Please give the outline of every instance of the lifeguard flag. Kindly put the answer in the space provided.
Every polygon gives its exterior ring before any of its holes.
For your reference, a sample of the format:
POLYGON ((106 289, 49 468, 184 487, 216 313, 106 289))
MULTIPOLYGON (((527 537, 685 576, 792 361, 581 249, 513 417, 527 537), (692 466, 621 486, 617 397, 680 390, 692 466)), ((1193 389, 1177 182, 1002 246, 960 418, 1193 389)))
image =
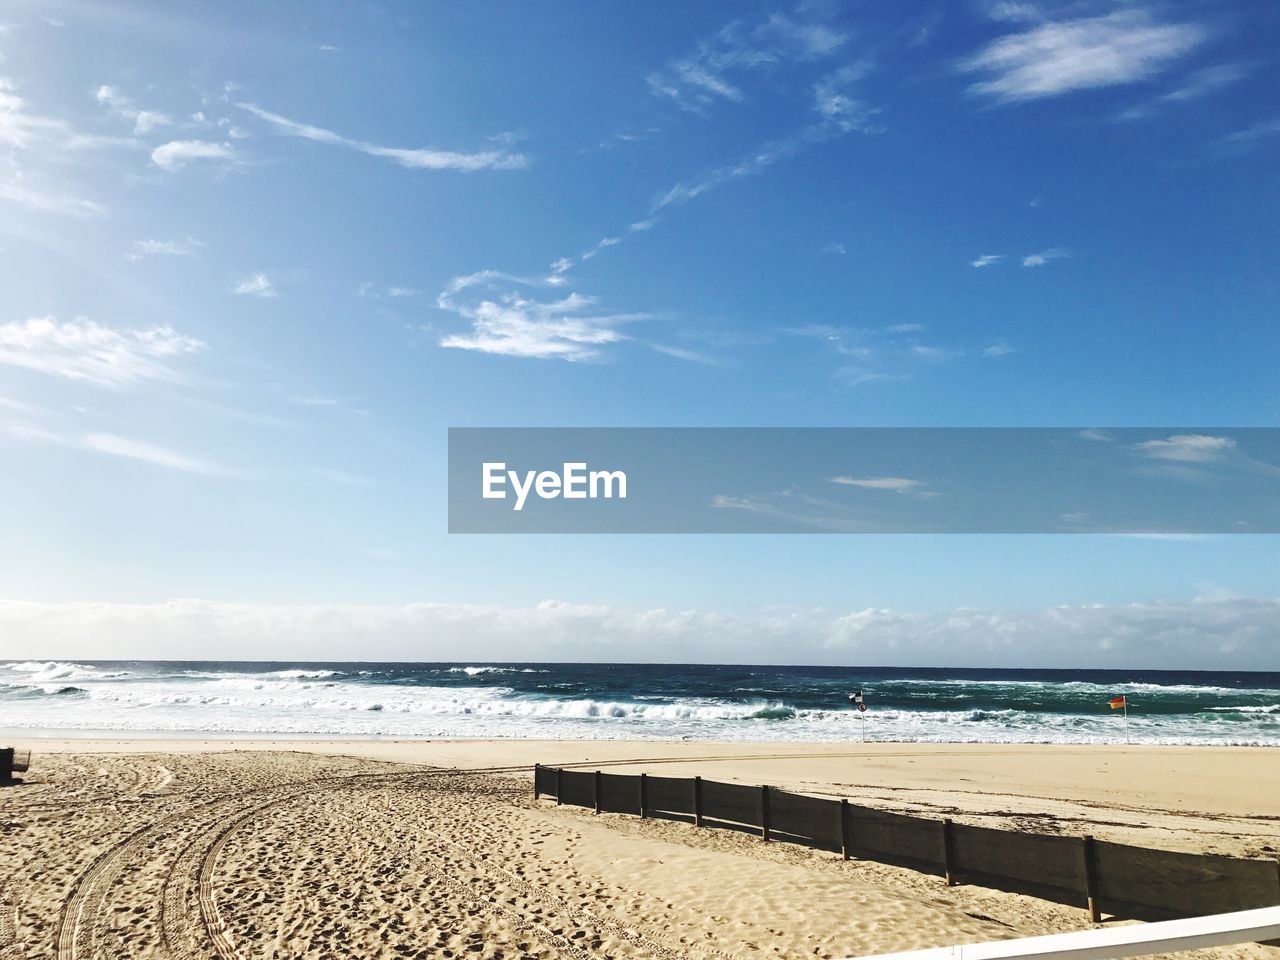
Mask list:
POLYGON ((1110 699, 1109 704, 1112 709, 1121 709, 1126 707, 1126 699, 1124 695, 1120 695, 1110 699))

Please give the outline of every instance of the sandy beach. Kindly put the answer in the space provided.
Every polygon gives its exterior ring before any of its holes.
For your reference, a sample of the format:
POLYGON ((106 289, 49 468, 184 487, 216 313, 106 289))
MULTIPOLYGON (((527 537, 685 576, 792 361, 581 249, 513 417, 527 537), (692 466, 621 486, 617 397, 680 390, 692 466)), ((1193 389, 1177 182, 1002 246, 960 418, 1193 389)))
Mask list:
MULTIPOLYGON (((1086 928, 1083 911, 1029 897, 964 885, 949 888, 937 877, 717 830, 562 807, 532 798, 530 768, 536 762, 760 783, 985 825, 1119 840, 1164 848, 1269 858, 1280 846, 1274 797, 1280 794, 1280 757, 1267 749, 876 744, 755 744, 517 741, 142 741, 35 738, 16 741, 35 755, 22 784, 0 791, 0 958, 24 958, 515 957, 837 957, 1086 928)), ((1280 949, 1249 946, 1206 951, 1206 956, 1276 957, 1280 949)))

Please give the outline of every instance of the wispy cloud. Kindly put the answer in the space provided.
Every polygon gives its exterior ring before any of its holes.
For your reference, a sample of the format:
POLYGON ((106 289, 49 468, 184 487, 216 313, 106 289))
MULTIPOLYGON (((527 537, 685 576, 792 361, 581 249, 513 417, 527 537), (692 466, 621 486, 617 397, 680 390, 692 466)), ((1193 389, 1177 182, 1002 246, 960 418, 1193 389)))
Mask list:
POLYGON ((369 477, 334 468, 317 467, 311 470, 312 474, 327 481, 345 486, 360 487, 372 486, 376 482, 369 477))
POLYGON ((65 323, 49 316, 0 325, 0 363, 106 387, 120 387, 146 380, 176 381, 182 379, 170 362, 180 357, 198 352, 206 347, 202 341, 176 333, 170 326, 141 329, 114 329, 81 317, 65 323))
POLYGON ((265 273, 259 272, 242 279, 233 287, 232 292, 239 295, 249 295, 264 298, 272 298, 278 295, 269 277, 265 273))
POLYGON ((1264 139, 1280 135, 1280 118, 1257 122, 1244 129, 1228 134, 1224 139, 1225 143, 1238 146, 1249 146, 1264 139))
POLYGON ((752 26, 733 21, 701 42, 693 53, 673 61, 647 77, 648 88, 655 96, 672 101, 684 110, 703 114, 715 104, 723 102, 742 103, 747 99, 738 78, 748 73, 793 62, 815 61, 831 56, 847 42, 847 35, 819 22, 776 13, 752 26))
POLYGON ((1021 261, 1023 267, 1033 268, 1043 266, 1054 260, 1066 258, 1070 256, 1068 251, 1058 248, 1052 248, 1024 256, 1021 261))
POLYGON ((82 442, 85 449, 135 460, 179 471, 214 476, 229 476, 232 472, 214 462, 182 454, 154 444, 103 433, 95 433, 85 437, 82 442))
POLYGON ((847 254, 847 249, 843 243, 833 242, 827 244, 821 248, 820 253, 841 256, 847 254))
POLYGON ((0 180, 0 198, 35 211, 81 218, 105 216, 110 212, 105 205, 89 200, 65 194, 48 192, 28 186, 23 177, 19 175, 7 180, 0 180))
POLYGON ((978 257, 969 263, 973 268, 984 268, 1000 262, 1005 258, 1005 254, 986 254, 978 257))
POLYGON ((296 121, 263 109, 251 103, 242 103, 235 105, 270 124, 278 131, 287 135, 326 144, 345 147, 371 156, 390 160, 405 168, 470 172, 487 169, 505 170, 522 169, 529 164, 524 154, 504 151, 485 151, 468 153, 424 148, 400 148, 383 146, 344 136, 327 129, 296 121))
POLYGON ((649 343, 650 347, 657 352, 683 360, 709 366, 715 366, 720 363, 717 359, 697 351, 670 345, 655 343, 649 343))
POLYGON ((1171 63, 1200 45, 1208 37, 1208 30, 1194 23, 1160 23, 1147 9, 1131 8, 1097 17, 1038 23, 1022 32, 1003 36, 959 64, 961 72, 985 74, 988 78, 971 84, 970 91, 1002 104, 1061 95, 1075 91, 1129 84, 1146 79, 1166 69, 1171 63))
POLYGON ((982 356, 989 358, 997 358, 1009 355, 1015 352, 1015 348, 1010 345, 1007 341, 1001 339, 993 342, 987 346, 982 351, 982 356))
POLYGON ((233 161, 236 157, 236 152, 230 143, 189 139, 171 141, 156 147, 151 153, 151 162, 167 172, 175 172, 193 162, 206 161, 233 161))
POLYGON ((166 240, 146 239, 133 241, 131 251, 125 255, 127 259, 134 261, 153 256, 195 256, 204 244, 192 237, 188 237, 183 240, 166 240))
POLYGON ((545 282, 525 280, 493 271, 484 272, 455 278, 436 300, 440 308, 471 321, 472 331, 468 334, 449 335, 440 340, 440 346, 515 357, 564 360, 573 362, 596 361, 604 358, 603 347, 628 339, 619 328, 629 323, 650 318, 648 314, 598 312, 594 298, 572 293, 560 298, 540 300, 511 288, 515 287, 530 291, 546 286, 545 282))
POLYGON ((927 482, 903 477, 872 477, 832 476, 827 481, 833 484, 871 490, 892 492, 897 494, 923 496, 927 497, 936 495, 936 491, 931 491, 927 482))
POLYGON ((1226 437, 1196 434, 1172 435, 1167 438, 1139 442, 1135 447, 1144 454, 1155 459, 1184 463, 1205 463, 1219 460, 1236 449, 1236 442, 1232 438, 1226 437))
POLYGON ((103 85, 96 90, 95 97, 98 103, 104 105, 113 113, 133 123, 133 132, 137 135, 143 135, 158 127, 172 125, 173 119, 164 113, 138 108, 132 99, 126 96, 113 86, 103 85))

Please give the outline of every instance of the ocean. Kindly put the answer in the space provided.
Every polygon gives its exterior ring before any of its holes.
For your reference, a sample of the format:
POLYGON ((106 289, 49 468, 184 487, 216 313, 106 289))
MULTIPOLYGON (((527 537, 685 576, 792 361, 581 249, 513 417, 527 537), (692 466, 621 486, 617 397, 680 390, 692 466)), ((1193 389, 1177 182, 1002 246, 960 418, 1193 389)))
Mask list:
POLYGON ((148 735, 617 739, 674 739, 760 741, 883 741, 1030 743, 1122 743, 1280 745, 1280 673, 584 664, 125 662, 27 662, 0 663, 0 730, 120 731, 148 735), (869 709, 860 715, 847 697, 860 688, 869 709), (1128 718, 1107 703, 1121 693, 1129 700, 1128 718))

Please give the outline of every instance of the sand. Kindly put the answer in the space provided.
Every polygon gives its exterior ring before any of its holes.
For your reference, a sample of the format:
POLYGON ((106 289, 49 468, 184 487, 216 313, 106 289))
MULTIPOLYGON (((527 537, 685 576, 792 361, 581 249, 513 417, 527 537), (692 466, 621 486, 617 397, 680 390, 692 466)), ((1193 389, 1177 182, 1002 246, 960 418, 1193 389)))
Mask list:
MULTIPOLYGON (((1279 847, 1280 753, 1265 749, 866 744, 813 745, 601 742, 153 741, 25 739, 16 745, 34 750, 34 765, 20 786, 0 790, 0 958, 107 958, 614 957, 839 957, 1087 928, 1083 911, 1028 897, 970 886, 946 887, 940 878, 722 831, 557 806, 532 799, 528 769, 534 761, 764 783, 991 825, 1111 838, 1170 848, 1268 857, 1279 847)), ((1280 949, 1253 945, 1199 952, 1207 957, 1280 958, 1280 949)))

